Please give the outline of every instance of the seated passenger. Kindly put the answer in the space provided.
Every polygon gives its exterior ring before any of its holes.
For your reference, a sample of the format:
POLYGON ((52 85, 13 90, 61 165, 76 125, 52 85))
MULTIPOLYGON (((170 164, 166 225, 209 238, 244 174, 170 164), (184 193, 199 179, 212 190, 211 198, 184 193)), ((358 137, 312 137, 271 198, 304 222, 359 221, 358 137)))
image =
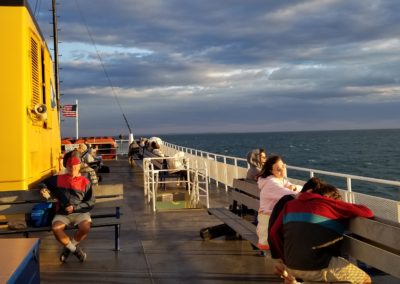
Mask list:
POLYGON ((342 240, 346 221, 350 218, 357 217, 364 217, 369 218, 373 217, 373 212, 365 206, 348 203, 331 197, 338 198, 340 195, 335 187, 329 185, 325 185, 314 191, 301 193, 296 199, 287 202, 275 223, 273 225, 270 232, 270 240, 271 250, 276 252, 276 257, 280 258, 284 264, 279 264, 275 270, 285 278, 285 283, 297 283, 295 277, 308 281, 319 281, 326 282, 347 281, 353 283, 371 283, 371 279, 368 274, 340 256, 340 240, 342 240))
POLYGON ((140 152, 138 155, 139 158, 142 159, 143 159, 145 152, 146 147, 146 143, 147 139, 142 137, 141 137, 139 142, 140 152))
POLYGON ((153 148, 152 153, 154 154, 161 157, 164 157, 164 153, 161 150, 161 146, 156 142, 154 140, 151 144, 152 150, 153 148))
POLYGON ((89 166, 83 159, 82 156, 87 156, 87 147, 86 145, 82 143, 83 144, 79 144, 77 148, 65 154, 63 158, 63 163, 64 167, 66 167, 66 163, 70 157, 78 157, 81 162, 80 172, 87 175, 84 175, 91 181, 92 185, 97 185, 100 179, 102 178, 98 178, 96 173, 94 169, 89 166))
POLYGON ((63 159, 63 165, 65 169, 67 166, 67 161, 72 157, 76 157, 80 159, 81 161, 81 158, 83 151, 84 148, 78 146, 78 147, 64 154, 63 159))
POLYGON ((140 146, 138 144, 134 139, 130 145, 129 144, 128 157, 132 157, 138 154, 139 154, 140 150, 140 146))
POLYGON ((279 199, 285 195, 292 195, 298 188, 287 180, 286 166, 283 162, 281 156, 271 156, 266 162, 260 174, 259 174, 257 183, 260 190, 260 206, 258 216, 257 234, 259 238, 258 247, 261 250, 269 250, 268 239, 268 226, 271 213, 273 208, 279 199))
POLYGON ((92 148, 90 148, 84 153, 83 153, 82 157, 82 161, 88 164, 90 164, 96 162, 95 158, 92 154, 93 152, 92 148))
POLYGON ((257 149, 250 151, 247 155, 247 161, 250 167, 247 172, 246 179, 255 180, 257 180, 258 176, 258 175, 261 171, 267 159, 266 151, 264 149, 260 148, 261 149, 257 149))
POLYGON ((68 173, 61 175, 52 176, 44 180, 39 186, 41 195, 47 199, 51 197, 57 198, 57 211, 52 223, 52 230, 59 243, 63 245, 63 250, 60 256, 60 261, 65 263, 70 253, 74 254, 83 263, 86 259, 86 254, 80 246, 80 242, 86 238, 89 232, 91 225, 90 211, 93 207, 95 203, 95 199, 91 185, 89 180, 79 174, 81 162, 77 157, 73 156, 67 160, 67 164, 68 173), (65 232, 66 225, 74 224, 79 227, 71 239, 65 232))
MULTIPOLYGON (((296 198, 297 194, 288 194, 280 198, 274 206, 270 216, 268 227, 268 235, 270 234, 270 230, 287 202, 292 200, 296 198)), ((312 177, 304 184, 300 192, 300 193, 313 191, 312 192, 320 190, 321 187, 326 185, 326 183, 316 177, 312 177)), ((275 256, 275 252, 273 250, 273 246, 272 248, 270 244, 271 250, 270 249, 272 258, 273 257, 275 256)))
POLYGON ((136 164, 135 160, 138 158, 140 158, 140 147, 134 139, 130 145, 129 144, 128 157, 128 161, 131 166, 134 167, 136 166, 136 164))

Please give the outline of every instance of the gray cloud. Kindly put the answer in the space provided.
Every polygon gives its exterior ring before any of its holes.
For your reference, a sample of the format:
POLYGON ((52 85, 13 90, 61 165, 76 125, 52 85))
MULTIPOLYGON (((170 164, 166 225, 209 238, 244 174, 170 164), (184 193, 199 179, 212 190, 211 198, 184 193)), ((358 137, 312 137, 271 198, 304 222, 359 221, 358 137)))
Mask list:
MULTIPOLYGON (((60 52, 64 54, 60 57, 63 103, 72 103, 78 98, 80 106, 80 126, 82 135, 114 135, 127 132, 122 116, 121 108, 137 133, 222 132, 371 128, 385 128, 398 127, 399 117, 397 109, 400 103, 400 41, 397 37, 400 33, 400 2, 367 0, 350 1, 330 0, 300 1, 275 1, 253 0, 247 1, 123 0, 116 1, 102 0, 59 0, 60 52)), ((44 29, 44 34, 49 34, 47 7, 42 5, 39 21, 44 29)), ((63 124, 63 135, 73 135, 74 122, 67 118, 63 124)))

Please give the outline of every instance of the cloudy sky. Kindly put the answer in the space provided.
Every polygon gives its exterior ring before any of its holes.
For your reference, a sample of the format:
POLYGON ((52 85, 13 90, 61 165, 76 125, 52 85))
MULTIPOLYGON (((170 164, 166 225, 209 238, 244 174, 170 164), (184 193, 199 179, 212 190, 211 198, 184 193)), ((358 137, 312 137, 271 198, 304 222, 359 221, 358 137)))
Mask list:
MULTIPOLYGON (((284 1, 266 0, 58 0, 60 65, 62 104, 70 104, 79 101, 79 131, 81 136, 128 134, 122 113, 126 115, 134 134, 200 133, 207 132, 255 132, 378 128, 399 128, 400 118, 400 0, 346 0, 284 1)), ((51 33, 49 9, 52 1, 29 0, 45 36, 51 33)), ((66 118, 62 123, 62 136, 75 134, 74 119, 66 118)))

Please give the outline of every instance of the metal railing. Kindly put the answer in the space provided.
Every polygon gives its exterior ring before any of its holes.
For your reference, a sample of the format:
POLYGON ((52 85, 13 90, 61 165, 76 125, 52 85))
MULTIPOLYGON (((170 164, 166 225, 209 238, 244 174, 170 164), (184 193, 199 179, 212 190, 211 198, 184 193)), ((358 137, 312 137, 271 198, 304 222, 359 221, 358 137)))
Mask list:
MULTIPOLYGON (((202 158, 215 162, 214 167, 216 167, 216 171, 214 175, 212 175, 210 170, 210 178, 214 179, 217 183, 221 183, 225 185, 226 189, 230 186, 232 186, 232 180, 227 177, 232 176, 235 178, 245 178, 249 166, 246 159, 235 157, 222 155, 189 148, 184 147, 172 144, 164 141, 163 146, 167 149, 163 149, 164 151, 170 153, 183 152, 191 156, 202 158), (221 180, 221 173, 218 173, 218 169, 223 172, 221 180), (228 174, 228 171, 233 168, 233 172, 228 174), (240 164, 245 165, 247 166, 240 166, 240 164)), ((346 189, 350 192, 352 192, 352 180, 357 180, 361 181, 395 186, 400 188, 400 182, 396 181, 373 178, 347 174, 326 171, 308 168, 299 167, 287 165, 287 169, 308 173, 309 177, 312 177, 316 174, 320 174, 334 177, 338 177, 346 179, 346 189)))
MULTIPOLYGON (((344 196, 344 200, 348 202, 364 204, 371 208, 374 212, 376 216, 400 222, 400 202, 396 200, 373 196, 365 193, 355 192, 353 186, 353 181, 361 181, 361 182, 392 186, 400 192, 400 182, 396 181, 373 178, 333 172, 293 166, 287 165, 288 170, 306 173, 308 177, 312 177, 316 174, 343 179, 345 183, 345 187, 341 189, 344 196)), ((214 181, 216 185, 223 184, 226 191, 233 186, 233 178, 245 178, 249 166, 246 159, 222 155, 203 151, 172 144, 164 141, 161 150, 171 156, 177 152, 182 152, 193 161, 201 161, 205 163, 209 170, 209 179, 214 181)))
MULTIPOLYGON (((186 172, 186 180, 178 181, 181 183, 186 184, 187 190, 190 197, 189 204, 190 208, 196 207, 199 203, 201 198, 205 198, 205 204, 208 209, 209 205, 208 182, 208 173, 206 167, 199 167, 197 160, 192 165, 188 158, 184 158, 182 170, 186 172)), ((176 184, 177 180, 167 180, 166 177, 171 170, 169 169, 156 169, 154 166, 153 160, 159 161, 161 157, 154 157, 152 158, 148 157, 143 159, 144 183, 144 194, 147 198, 147 202, 152 204, 152 208, 154 212, 157 210, 157 200, 159 188, 165 187, 169 184, 176 184)), ((175 159, 175 157, 162 157, 161 160, 170 160, 175 159)))
POLYGON ((214 181, 218 187, 222 183, 227 191, 233 184, 233 178, 242 178, 246 177, 248 167, 246 159, 236 157, 228 156, 221 155, 190 148, 180 146, 169 143, 164 141, 162 147, 162 151, 168 155, 168 156, 172 156, 178 152, 183 152, 192 160, 202 162, 206 164, 209 172, 209 179, 214 181), (243 164, 243 167, 239 166, 243 164))
POLYGON ((115 141, 117 145, 117 155, 124 156, 128 155, 129 147, 129 140, 125 139, 116 139, 115 141))
MULTIPOLYGON (((365 204, 373 210, 376 216, 400 222, 400 193, 398 193, 398 198, 394 200, 375 196, 355 191, 354 183, 359 182, 367 183, 377 185, 394 187, 397 192, 400 192, 400 181, 387 180, 333 172, 287 165, 290 177, 298 173, 303 174, 305 180, 316 175, 322 175, 331 178, 339 179, 343 186, 340 186, 343 197, 348 202, 365 204)), ((178 152, 184 152, 187 157, 194 163, 198 163, 200 165, 205 164, 208 171, 208 179, 213 181, 217 186, 224 186, 226 191, 233 186, 233 178, 245 178, 249 166, 246 159, 237 157, 227 156, 172 144, 163 140, 162 151, 168 156, 172 156, 178 152)), ((117 153, 125 156, 128 152, 128 140, 117 140, 117 153)))
MULTIPOLYGON (((96 157, 99 156, 104 160, 117 160, 117 157, 121 151, 119 145, 115 147, 107 146, 110 144, 106 143, 108 144, 94 144, 97 146, 96 149, 96 157)), ((66 144, 64 145, 63 145, 65 152, 67 152, 71 151, 79 146, 79 144, 66 144)), ((121 147, 124 148, 125 146, 121 147)))

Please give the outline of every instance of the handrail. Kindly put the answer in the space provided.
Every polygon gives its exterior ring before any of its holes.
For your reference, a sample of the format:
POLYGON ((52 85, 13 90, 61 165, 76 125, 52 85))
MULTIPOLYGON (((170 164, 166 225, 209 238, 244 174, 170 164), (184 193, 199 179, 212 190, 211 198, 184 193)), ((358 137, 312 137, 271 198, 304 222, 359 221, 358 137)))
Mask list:
MULTIPOLYGON (((199 167, 197 161, 191 164, 188 158, 184 158, 184 166, 180 170, 186 171, 186 180, 181 182, 187 184, 187 188, 190 198, 190 204, 196 205, 200 202, 200 198, 205 198, 205 204, 208 209, 209 205, 209 200, 207 176, 207 166, 199 167)), ((162 172, 168 172, 172 169, 155 169, 154 165, 152 161, 157 160, 172 160, 176 157, 146 157, 143 159, 144 181, 144 194, 147 198, 148 202, 152 202, 152 208, 154 213, 157 210, 156 205, 157 189, 160 184, 176 183, 176 181, 159 180, 159 178, 162 172)))
MULTIPOLYGON (((234 171, 233 176, 235 178, 244 178, 243 174, 241 175, 249 166, 246 159, 218 154, 184 147, 176 145, 163 141, 163 147, 167 147, 176 151, 180 151, 203 158, 213 160, 215 163, 222 164, 220 168, 224 169, 224 174, 222 179, 219 174, 209 174, 210 178, 213 178, 217 184, 221 183, 225 184, 225 189, 227 190, 229 186, 232 186, 232 181, 228 180, 227 177, 228 165, 232 166, 234 171), (248 167, 241 167, 238 163, 239 161, 245 163, 248 167)), ((312 177, 316 174, 321 174, 334 177, 346 178, 346 188, 348 192, 352 192, 352 180, 355 180, 367 182, 393 186, 400 187, 400 182, 398 181, 388 180, 361 176, 320 170, 314 169, 287 165, 287 169, 294 170, 302 172, 308 172, 310 177, 312 177)))
POLYGON ((400 182, 398 181, 387 180, 374 178, 367 177, 355 175, 338 173, 308 168, 305 168, 293 166, 287 166, 288 169, 291 169, 301 171, 310 172, 310 177, 312 177, 313 173, 317 173, 327 175, 338 177, 349 178, 361 181, 365 181, 370 182, 383 184, 387 185, 391 185, 400 186, 400 182))
MULTIPOLYGON (((250 167, 246 159, 237 157, 224 155, 177 145, 164 141, 163 142, 162 148, 169 148, 163 151, 172 151, 169 155, 172 153, 181 151, 191 156, 204 159, 205 161, 210 160, 214 161, 215 165, 209 165, 209 178, 214 180, 218 186, 220 182, 225 185, 225 189, 228 190, 228 186, 232 186, 232 181, 229 180, 230 175, 234 178, 244 178, 243 173, 250 167), (211 173, 213 168, 214 170, 214 174, 211 173), (231 167, 227 168, 229 164, 231 167), (233 170, 231 174, 229 171, 233 170)), ((287 165, 287 169, 308 173, 311 178, 316 174, 320 174, 333 177, 344 178, 346 181, 346 190, 351 193, 353 189, 352 182, 354 180, 390 186, 400 187, 400 181, 395 181, 348 174, 327 171, 309 168, 287 165)), ((117 150, 117 154, 127 155, 129 146, 128 140, 116 140, 118 146, 117 150)))

